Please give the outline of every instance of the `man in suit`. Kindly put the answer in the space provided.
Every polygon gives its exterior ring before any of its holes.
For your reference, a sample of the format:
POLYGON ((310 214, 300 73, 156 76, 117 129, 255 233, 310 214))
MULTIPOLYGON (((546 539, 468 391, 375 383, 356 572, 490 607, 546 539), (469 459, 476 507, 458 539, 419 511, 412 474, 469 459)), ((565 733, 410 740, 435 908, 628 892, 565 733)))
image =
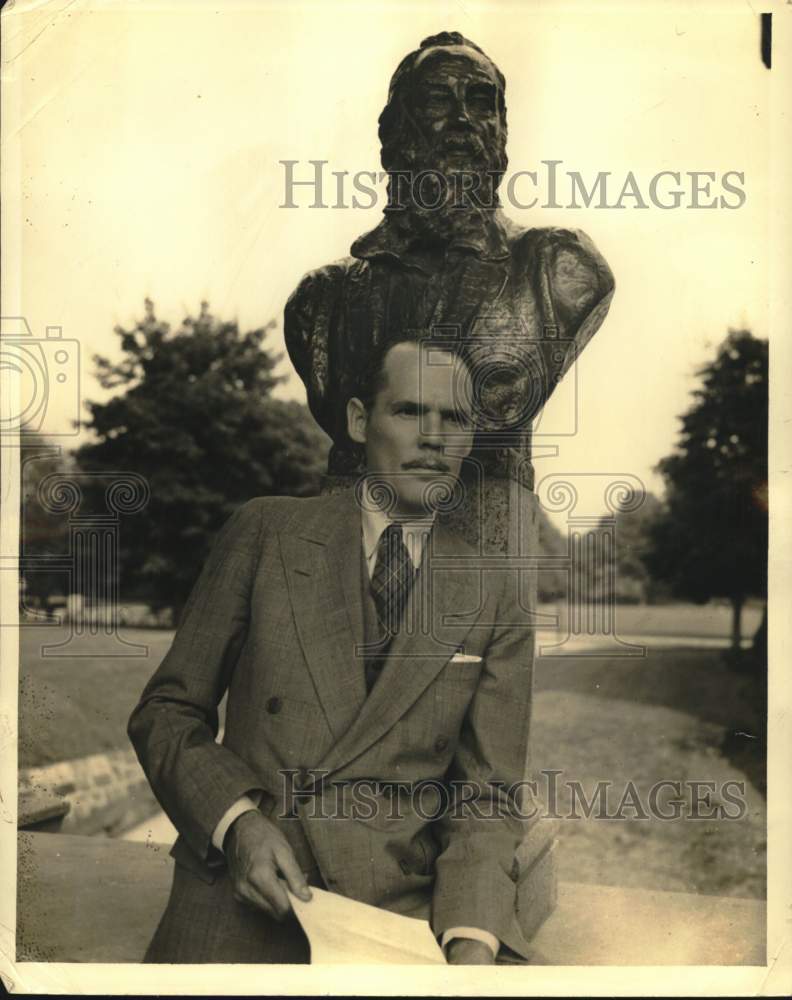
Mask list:
MULTIPOLYGON (((382 349, 347 404, 349 438, 365 449, 368 473, 353 492, 307 499, 261 498, 246 503, 224 526, 186 607, 172 647, 147 686, 129 722, 129 734, 157 797, 179 832, 171 897, 146 959, 161 962, 307 962, 307 944, 291 911, 285 888, 308 900, 312 884, 392 911, 428 919, 452 964, 491 963, 502 946, 526 958, 530 950, 515 917, 518 846, 537 824, 524 781, 531 702, 533 632, 518 599, 517 573, 482 568, 476 554, 435 512, 459 487, 459 470, 472 445, 471 375, 461 356, 409 337, 382 349), (223 742, 218 743, 218 703, 228 694, 223 742)), ((552 907, 552 888, 530 902, 538 924, 552 907)))

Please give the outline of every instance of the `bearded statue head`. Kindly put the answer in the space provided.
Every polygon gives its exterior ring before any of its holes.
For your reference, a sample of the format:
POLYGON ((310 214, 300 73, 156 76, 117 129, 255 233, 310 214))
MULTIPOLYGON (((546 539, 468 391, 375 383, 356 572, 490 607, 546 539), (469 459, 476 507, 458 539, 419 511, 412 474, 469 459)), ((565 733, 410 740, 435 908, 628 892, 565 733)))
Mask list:
POLYGON ((498 68, 477 45, 456 32, 444 32, 427 38, 402 60, 391 79, 387 103, 379 118, 382 165, 389 174, 389 208, 413 207, 404 203, 416 200, 416 184, 409 181, 429 173, 426 184, 420 184, 418 200, 427 203, 436 196, 432 181, 446 184, 442 208, 450 201, 460 208, 459 192, 470 192, 470 203, 492 209, 498 205, 497 188, 507 167, 506 144, 507 132, 504 77, 498 68))

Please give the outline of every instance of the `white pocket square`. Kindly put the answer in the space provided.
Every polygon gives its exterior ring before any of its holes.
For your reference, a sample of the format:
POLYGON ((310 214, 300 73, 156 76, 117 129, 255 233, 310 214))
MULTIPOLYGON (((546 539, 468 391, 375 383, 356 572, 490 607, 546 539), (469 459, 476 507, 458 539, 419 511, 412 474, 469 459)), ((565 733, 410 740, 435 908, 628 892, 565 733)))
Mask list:
POLYGON ((476 655, 457 652, 451 658, 450 663, 454 664, 477 663, 482 662, 482 657, 476 655))

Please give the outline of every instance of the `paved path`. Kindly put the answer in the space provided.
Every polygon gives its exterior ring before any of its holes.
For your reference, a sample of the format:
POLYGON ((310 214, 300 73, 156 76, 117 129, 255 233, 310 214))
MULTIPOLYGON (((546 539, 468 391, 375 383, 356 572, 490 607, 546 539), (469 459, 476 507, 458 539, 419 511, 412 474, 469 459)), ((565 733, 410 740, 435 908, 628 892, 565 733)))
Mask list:
MULTIPOLYGON (((644 648, 648 650, 652 649, 681 647, 694 648, 729 649, 731 644, 730 639, 726 637, 674 635, 624 634, 618 633, 616 637, 583 634, 574 636, 568 636, 562 633, 542 630, 537 633, 537 645, 540 655, 590 655, 594 654, 610 657, 624 655, 641 655, 640 650, 644 648)), ((742 640, 743 649, 751 648, 752 638, 742 640)))

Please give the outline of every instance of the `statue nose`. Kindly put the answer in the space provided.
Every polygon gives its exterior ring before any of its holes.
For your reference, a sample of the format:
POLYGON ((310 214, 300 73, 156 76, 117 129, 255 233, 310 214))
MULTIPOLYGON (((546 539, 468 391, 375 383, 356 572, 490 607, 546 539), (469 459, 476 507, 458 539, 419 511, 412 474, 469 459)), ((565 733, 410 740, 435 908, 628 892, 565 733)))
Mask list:
POLYGON ((470 124, 470 118, 466 106, 463 101, 458 101, 456 107, 454 117, 455 121, 460 124, 470 124))
POLYGON ((450 117, 453 122, 458 124, 462 123, 469 124, 470 120, 464 94, 455 92, 452 112, 450 117))

